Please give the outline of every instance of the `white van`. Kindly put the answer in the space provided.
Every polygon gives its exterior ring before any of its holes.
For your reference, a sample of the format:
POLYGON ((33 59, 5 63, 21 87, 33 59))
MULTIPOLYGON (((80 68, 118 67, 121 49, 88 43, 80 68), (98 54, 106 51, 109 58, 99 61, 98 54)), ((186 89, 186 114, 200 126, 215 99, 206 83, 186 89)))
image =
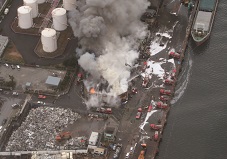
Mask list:
POLYGON ((128 159, 130 154, 129 152, 128 152, 125 157, 125 159, 128 159))
POLYGON ((19 71, 20 70, 20 66, 18 65, 16 65, 16 67, 19 71))
POLYGON ((9 10, 9 8, 5 8, 4 13, 6 16, 8 14, 9 10))

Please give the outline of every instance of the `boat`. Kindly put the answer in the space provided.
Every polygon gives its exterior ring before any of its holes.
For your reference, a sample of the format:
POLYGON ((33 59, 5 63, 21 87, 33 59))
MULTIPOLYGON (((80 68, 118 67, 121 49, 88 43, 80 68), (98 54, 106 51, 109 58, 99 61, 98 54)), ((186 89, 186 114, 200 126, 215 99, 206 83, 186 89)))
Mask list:
POLYGON ((209 37, 210 36, 214 20, 217 9, 218 3, 219 0, 199 0, 198 6, 196 9, 196 13, 194 21, 192 26, 191 33, 193 39, 197 45, 200 45, 206 41, 209 37))

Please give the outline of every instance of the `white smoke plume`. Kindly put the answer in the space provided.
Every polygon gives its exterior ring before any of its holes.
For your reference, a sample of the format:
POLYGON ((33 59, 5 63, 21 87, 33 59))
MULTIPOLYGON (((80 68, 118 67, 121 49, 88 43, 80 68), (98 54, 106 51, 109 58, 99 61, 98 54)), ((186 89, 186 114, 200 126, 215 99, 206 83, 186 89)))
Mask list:
POLYGON ((75 36, 79 38, 79 42, 83 48, 94 54, 87 53, 83 54, 78 61, 81 67, 92 75, 97 82, 100 78, 104 78, 108 83, 110 87, 109 93, 116 95, 126 92, 128 88, 128 83, 127 81, 130 77, 130 66, 134 65, 135 62, 139 55, 138 50, 139 40, 144 38, 147 33, 147 26, 140 21, 140 18, 147 8, 149 4, 148 0, 81 0, 76 2, 77 4, 77 8, 69 13, 69 22, 73 30, 75 36))

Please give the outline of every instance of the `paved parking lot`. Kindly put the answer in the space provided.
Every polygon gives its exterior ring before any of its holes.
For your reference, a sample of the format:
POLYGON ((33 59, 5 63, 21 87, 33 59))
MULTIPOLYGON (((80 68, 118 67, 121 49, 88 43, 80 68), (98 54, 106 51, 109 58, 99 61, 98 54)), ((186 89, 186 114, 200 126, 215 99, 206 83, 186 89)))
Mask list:
POLYGON ((53 70, 40 68, 24 67, 20 66, 20 67, 19 71, 17 68, 13 69, 9 65, 8 67, 1 64, 0 67, 0 77, 2 77, 8 81, 9 79, 10 81, 9 75, 12 75, 15 79, 16 83, 16 87, 15 90, 19 91, 17 92, 22 92, 25 90, 27 81, 28 82, 31 82, 31 86, 30 89, 35 90, 41 90, 43 91, 48 90, 48 86, 45 83, 46 80, 48 76, 55 74, 56 76, 61 78, 63 81, 63 79, 65 75, 65 71, 53 70))

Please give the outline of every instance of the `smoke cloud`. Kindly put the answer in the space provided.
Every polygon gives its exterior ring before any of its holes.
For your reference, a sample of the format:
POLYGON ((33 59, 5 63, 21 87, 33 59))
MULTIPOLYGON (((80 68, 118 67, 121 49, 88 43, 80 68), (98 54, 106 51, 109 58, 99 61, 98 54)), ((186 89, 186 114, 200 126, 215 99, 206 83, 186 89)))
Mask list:
POLYGON ((77 8, 69 13, 69 22, 73 30, 75 36, 79 38, 79 42, 82 46, 84 50, 88 51, 81 55, 78 61, 80 65, 83 69, 91 74, 96 82, 101 78, 104 78, 109 84, 109 93, 115 95, 113 96, 119 95, 127 91, 128 87, 128 80, 130 77, 131 66, 133 66, 139 55, 138 50, 139 40, 144 38, 147 33, 147 26, 140 21, 140 17, 145 11, 149 4, 148 0, 81 0, 77 2, 77 8))

